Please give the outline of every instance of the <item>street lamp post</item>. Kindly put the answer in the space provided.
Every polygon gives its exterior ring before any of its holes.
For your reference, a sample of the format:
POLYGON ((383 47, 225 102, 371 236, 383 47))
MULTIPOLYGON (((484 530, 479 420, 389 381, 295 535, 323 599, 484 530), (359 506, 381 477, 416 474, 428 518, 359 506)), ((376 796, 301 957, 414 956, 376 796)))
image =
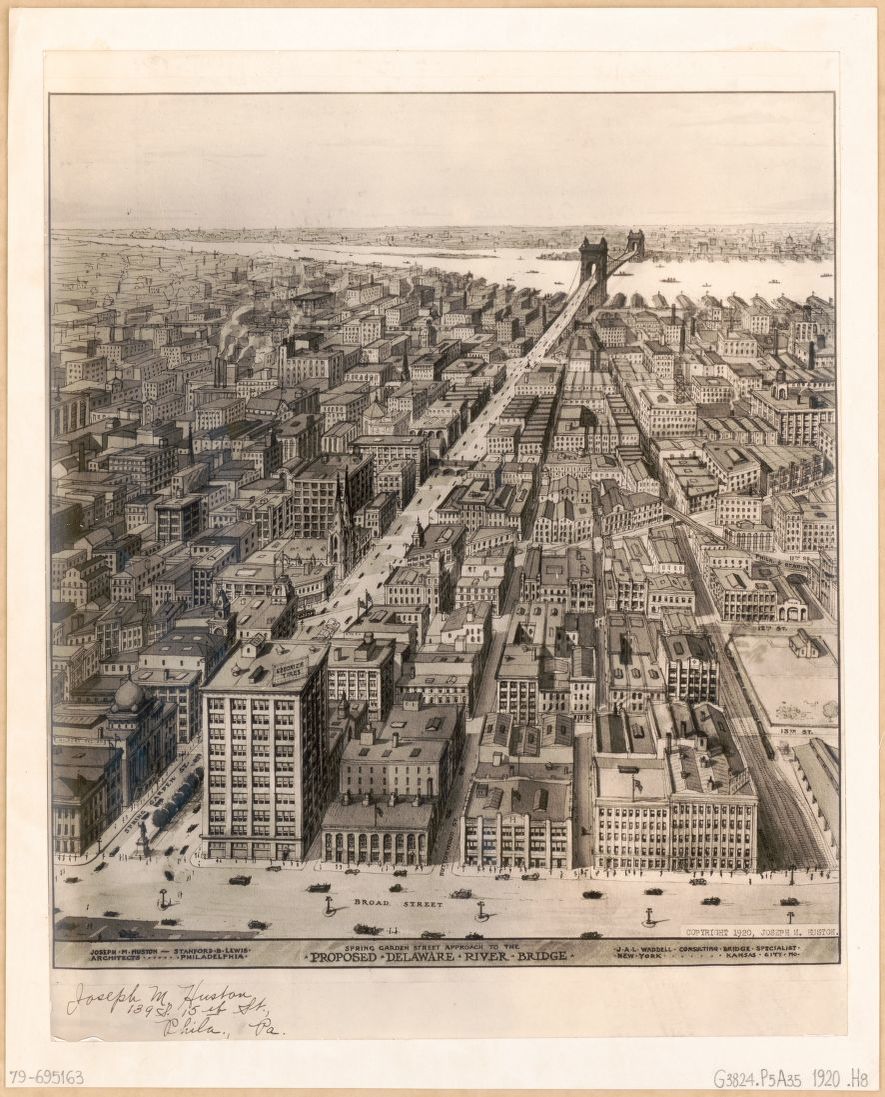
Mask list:
POLYGON ((160 909, 165 911, 166 907, 166 895, 167 893, 165 888, 161 888, 159 893, 160 895, 160 909))

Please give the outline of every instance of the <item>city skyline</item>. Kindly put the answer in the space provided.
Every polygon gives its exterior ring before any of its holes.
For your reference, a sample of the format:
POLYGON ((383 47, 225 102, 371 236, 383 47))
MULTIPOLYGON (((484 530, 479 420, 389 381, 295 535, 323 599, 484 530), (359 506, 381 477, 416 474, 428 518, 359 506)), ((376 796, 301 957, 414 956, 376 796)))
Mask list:
POLYGON ((629 207, 638 223, 700 225, 831 224, 833 219, 832 100, 828 94, 743 93, 691 95, 517 94, 456 95, 54 96, 51 109, 52 213, 54 227, 208 227, 219 229, 451 226, 551 225, 550 208, 558 210, 553 225, 618 224, 629 207), (631 170, 612 171, 610 165, 627 159, 631 170))

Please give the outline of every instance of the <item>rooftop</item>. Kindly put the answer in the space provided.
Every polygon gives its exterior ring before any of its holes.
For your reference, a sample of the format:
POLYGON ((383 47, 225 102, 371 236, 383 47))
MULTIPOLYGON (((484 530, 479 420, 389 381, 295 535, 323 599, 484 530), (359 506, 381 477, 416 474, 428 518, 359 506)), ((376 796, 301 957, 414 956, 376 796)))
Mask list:
POLYGON ((326 657, 328 645, 278 640, 254 646, 244 643, 237 646, 204 689, 204 693, 225 692, 257 693, 264 694, 269 692, 283 695, 300 690, 326 657))

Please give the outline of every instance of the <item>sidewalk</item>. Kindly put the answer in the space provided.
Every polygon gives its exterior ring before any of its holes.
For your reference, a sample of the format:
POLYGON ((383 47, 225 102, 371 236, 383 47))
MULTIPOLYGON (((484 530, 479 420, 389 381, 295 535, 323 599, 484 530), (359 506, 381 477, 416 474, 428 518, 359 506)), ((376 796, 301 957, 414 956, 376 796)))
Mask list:
MULTIPOLYGON (((714 870, 691 872, 660 871, 656 869, 642 870, 608 870, 589 867, 559 870, 531 869, 493 866, 463 865, 459 863, 451 863, 447 866, 452 875, 474 878, 484 878, 507 874, 513 880, 520 880, 523 875, 538 873, 540 883, 550 880, 606 882, 611 881, 642 883, 646 887, 660 886, 664 884, 688 883, 692 878, 703 878, 709 881, 736 882, 751 880, 755 883, 779 883, 783 886, 789 886, 790 870, 784 870, 749 874, 742 871, 714 870)), ((794 886, 817 882, 821 879, 829 879, 831 883, 838 881, 838 872, 825 869, 823 873, 815 869, 807 874, 804 866, 794 872, 794 886)))
POLYGON ((314 859, 303 861, 293 861, 207 858, 196 851, 187 859, 194 867, 223 867, 229 869, 261 871, 312 871, 316 873, 345 872, 352 874, 367 873, 392 875, 395 870, 404 870, 410 875, 431 875, 437 865, 414 865, 363 863, 342 863, 326 862, 314 859))

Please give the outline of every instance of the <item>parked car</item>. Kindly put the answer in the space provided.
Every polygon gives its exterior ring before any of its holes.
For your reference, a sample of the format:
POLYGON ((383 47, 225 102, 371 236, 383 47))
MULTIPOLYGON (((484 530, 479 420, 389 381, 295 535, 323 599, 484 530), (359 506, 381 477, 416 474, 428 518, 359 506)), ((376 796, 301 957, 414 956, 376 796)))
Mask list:
POLYGON ((266 865, 266 871, 273 872, 279 872, 282 870, 282 866, 278 865, 266 865))
POLYGON ((248 926, 249 929, 262 931, 268 929, 268 924, 260 920, 254 919, 249 921, 248 926))
POLYGON ((720 905, 721 901, 720 897, 714 896, 707 896, 701 901, 703 905, 709 905, 716 906, 720 905))
POLYGON ((164 856, 168 857, 173 855, 175 851, 175 846, 168 846, 164 851, 164 856))
POLYGON ((524 881, 537 881, 540 879, 540 875, 537 871, 532 873, 526 873, 522 874, 521 879, 524 881))
POLYGON ((495 876, 495 880, 510 880, 510 873, 500 873, 495 876))
POLYGON ((398 893, 403 891, 404 889, 401 884, 397 883, 389 887, 389 892, 394 893, 398 893))
POLYGON ((168 869, 163 872, 166 880, 171 882, 175 880, 174 872, 168 869))
POLYGON ((326 893, 330 891, 331 887, 331 883, 314 883, 308 886, 307 891, 313 893, 326 893))
POLYGON ((190 825, 187 829, 187 833, 190 833, 197 828, 198 825, 199 824, 195 823, 190 825))
POLYGON ((161 925, 168 926, 175 926, 179 924, 179 920, 175 918, 162 918, 161 921, 161 925))
POLYGON ((192 813, 197 813, 201 810, 201 806, 198 802, 198 804, 196 804, 192 810, 192 813))
POLYGON ((103 870, 107 867, 107 861, 102 861, 94 867, 93 871, 96 872, 103 870))
POLYGON ((187 845, 182 846, 180 850, 179 849, 179 854, 180 856, 184 856, 189 848, 189 845, 185 844, 187 845))
POLYGON ((382 931, 380 927, 372 926, 360 923, 354 926, 354 933, 361 935, 369 935, 374 936, 379 935, 382 931))
POLYGON ((663 894, 663 889, 656 887, 645 889, 645 895, 655 896, 659 896, 663 894))
POLYGON ((465 935, 465 939, 473 940, 484 939, 483 935, 477 932, 471 932, 465 935))
POLYGON ((457 899, 472 899, 472 891, 469 889, 460 888, 450 894, 450 898, 457 899))
POLYGON ((251 883, 251 876, 247 875, 236 875, 228 879, 230 885, 247 886, 251 883))
POLYGON ((445 937, 445 934, 443 932, 426 930, 421 933, 421 939, 441 939, 445 937))
POLYGON ((127 940, 132 940, 139 939, 140 935, 138 930, 130 928, 122 928, 118 930, 118 937, 127 940))
POLYGON ((349 868, 345 870, 345 874, 351 875, 355 875, 359 873, 359 869, 355 868, 349 868))
POLYGON ((581 939, 602 939, 602 934, 598 931, 585 931, 580 934, 581 939))
POLYGON ((80 877, 74 876, 70 876, 65 878, 64 882, 66 883, 73 884, 79 882, 80 877))
POLYGON ((116 846, 109 852, 108 856, 111 857, 115 856, 119 851, 120 846, 116 846))
POLYGON ((781 906, 788 906, 790 907, 799 905, 799 901, 796 897, 792 897, 783 898, 779 901, 781 906))
POLYGON ((103 916, 109 918, 115 918, 120 916, 120 912, 115 910, 105 910, 103 916))
POLYGON ((403 869, 398 869, 393 871, 393 877, 399 877, 403 878, 408 876, 407 870, 403 869))
POLYGON ((603 893, 597 890, 590 890, 582 893, 582 897, 585 899, 597 900, 603 898, 603 893))
POLYGON ((706 886, 708 882, 705 878, 701 877, 697 877, 695 878, 691 878, 689 882, 692 885, 699 885, 706 886))

